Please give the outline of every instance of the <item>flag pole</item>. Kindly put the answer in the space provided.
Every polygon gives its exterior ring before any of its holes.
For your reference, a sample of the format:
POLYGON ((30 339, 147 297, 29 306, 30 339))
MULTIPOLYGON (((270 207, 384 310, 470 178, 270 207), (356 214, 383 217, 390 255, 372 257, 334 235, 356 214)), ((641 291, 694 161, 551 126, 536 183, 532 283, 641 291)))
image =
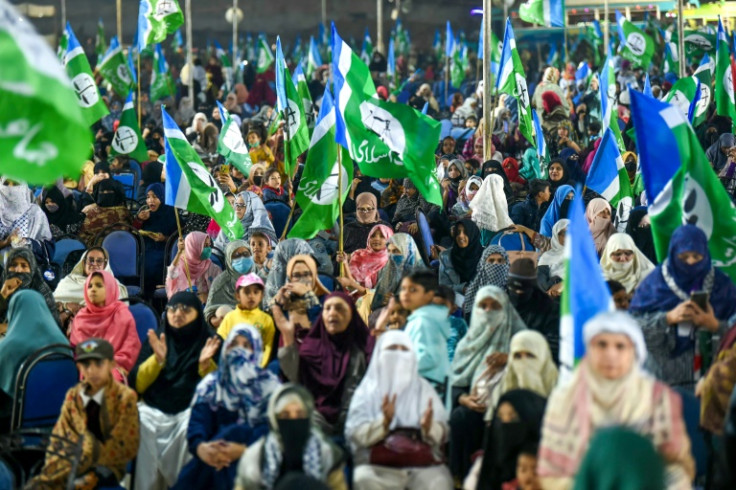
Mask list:
MULTIPOLYGON (((184 262, 185 267, 185 271, 190 291, 192 288, 192 283, 188 263, 185 252, 181 254, 184 262)), ((179 214, 177 209, 174 209, 179 237, 180 239, 183 238, 182 231, 179 214)))
POLYGON ((122 0, 116 0, 116 24, 118 40, 121 45, 123 44, 122 29, 122 0))
POLYGON ((187 42, 187 54, 186 58, 189 69, 189 80, 187 81, 188 89, 188 95, 193 107, 197 107, 194 100, 194 73, 193 58, 192 29, 191 0, 186 0, 185 6, 187 42))
POLYGON ((677 22, 678 38, 678 51, 679 73, 679 78, 684 78, 686 74, 686 62, 684 48, 684 25, 683 0, 678 0, 678 18, 677 22))
MULTIPOLYGON (((342 191, 342 175, 343 171, 342 162, 342 148, 335 142, 337 146, 338 183, 337 192, 337 197, 339 209, 339 232, 338 251, 341 256, 344 251, 344 228, 343 224, 344 218, 343 212, 342 191)), ((344 262, 340 262, 340 266, 339 277, 345 277, 345 266, 344 262)))
POLYGON ((491 159, 491 140, 493 120, 492 104, 491 77, 490 75, 491 49, 492 20, 491 15, 491 0, 484 0, 483 4, 484 16, 483 27, 483 77, 484 81, 483 100, 484 142, 484 158, 486 161, 491 159))
POLYGON ((442 104, 440 104, 440 107, 443 107, 447 102, 448 97, 449 75, 449 69, 450 61, 449 56, 445 56, 445 61, 444 94, 444 99, 442 104))
POLYGON ((141 52, 138 53, 137 64, 137 105, 138 123, 139 129, 141 126, 141 77, 140 64, 140 60, 141 52))
MULTIPOLYGON (((288 142, 288 118, 285 118, 285 112, 282 110, 282 118, 284 118, 284 125, 283 129, 284 135, 284 140, 283 144, 284 148, 284 167, 289 185, 289 194, 293 193, 293 184, 291 172, 288 172, 287 163, 290 159, 290 152, 288 142)), ((281 241, 285 238, 291 221, 292 220, 295 207, 295 199, 292 200, 290 195, 290 212, 280 238, 281 241)))

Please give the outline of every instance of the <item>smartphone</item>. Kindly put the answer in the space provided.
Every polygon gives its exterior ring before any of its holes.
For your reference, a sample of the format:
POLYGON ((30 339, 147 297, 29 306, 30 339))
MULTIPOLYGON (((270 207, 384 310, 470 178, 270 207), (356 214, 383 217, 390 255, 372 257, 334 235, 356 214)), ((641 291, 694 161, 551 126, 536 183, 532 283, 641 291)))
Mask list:
POLYGON ((221 165, 219 173, 223 175, 228 175, 230 171, 230 165, 226 164, 222 164, 224 165, 221 165))
POLYGON ((691 293, 690 299, 693 303, 697 304, 700 309, 707 312, 708 307, 708 303, 709 297, 708 293, 704 291, 695 291, 691 293))

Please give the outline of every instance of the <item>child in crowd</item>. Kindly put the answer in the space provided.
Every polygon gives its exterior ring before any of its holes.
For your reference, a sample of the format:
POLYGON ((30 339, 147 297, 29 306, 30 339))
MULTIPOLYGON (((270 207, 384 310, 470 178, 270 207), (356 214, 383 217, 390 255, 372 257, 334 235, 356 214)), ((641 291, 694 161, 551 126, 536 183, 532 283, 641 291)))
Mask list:
POLYGON ((275 200, 284 202, 285 204, 289 205, 289 196, 281 184, 281 176, 278 169, 271 167, 264 174, 262 190, 262 198, 264 203, 275 200))
POLYGON ((228 314, 234 310, 234 308, 228 305, 223 305, 218 307, 216 311, 214 316, 211 318, 210 322, 213 327, 218 328, 221 324, 227 314, 228 314))
POLYGON ((384 307, 372 313, 369 319, 369 326, 372 336, 379 336, 388 330, 403 330, 407 322, 410 312, 402 307, 398 296, 391 296, 388 304, 384 307))
POLYGON ((252 126, 249 130, 246 137, 249 150, 249 153, 252 163, 259 163, 264 162, 267 166, 272 164, 275 160, 274 156, 269 147, 264 143, 265 139, 264 135, 265 131, 262 126, 252 126))
POLYGON ((628 311, 631 297, 627 292, 625 287, 619 282, 614 280, 608 280, 607 284, 613 298, 614 304, 617 310, 628 311))
POLYGON ((455 349, 459 341, 463 338, 467 331, 468 326, 464 319, 460 316, 454 316, 458 309, 455 303, 455 293, 450 286, 440 285, 432 303, 437 305, 444 306, 448 309, 448 316, 450 324, 450 336, 447 341, 447 346, 449 361, 453 361, 455 349))
POLYGON ((271 243, 267 235, 262 232, 256 231, 251 234, 249 241, 250 246, 254 263, 254 267, 253 272, 258 275, 261 279, 266 280, 270 271, 272 262, 268 256, 272 249, 271 243))
POLYGON ((438 290, 439 284, 437 275, 431 271, 419 270, 402 279, 399 294, 401 306, 410 312, 405 330, 410 337, 417 355, 418 369, 420 375, 432 383, 440 396, 444 396, 446 389, 446 380, 450 373, 450 364, 447 349, 447 342, 451 333, 447 307, 434 304, 433 301, 438 290))
POLYGON ((252 325, 260 332, 263 343, 263 354, 261 364, 262 368, 266 366, 270 359, 275 333, 275 327, 272 317, 260 309, 265 287, 260 277, 252 272, 239 278, 236 283, 235 290, 235 297, 238 303, 236 308, 225 316, 217 331, 218 335, 226 340, 234 326, 241 324, 252 325))
POLYGON ((32 481, 28 488, 64 488, 72 468, 70 463, 72 447, 82 438, 82 454, 75 475, 74 488, 83 489, 118 485, 125 473, 126 466, 137 454, 139 442, 139 423, 136 392, 124 385, 113 380, 112 370, 115 365, 113 346, 102 338, 90 338, 77 345, 75 351, 75 360, 83 380, 68 391, 52 434, 66 439, 71 442, 62 442, 52 436, 41 474, 32 481))
POLYGON ((518 456, 516 468, 516 479, 512 481, 503 484, 502 490, 541 490, 541 486, 536 472, 537 462, 537 445, 533 444, 524 446, 518 456))

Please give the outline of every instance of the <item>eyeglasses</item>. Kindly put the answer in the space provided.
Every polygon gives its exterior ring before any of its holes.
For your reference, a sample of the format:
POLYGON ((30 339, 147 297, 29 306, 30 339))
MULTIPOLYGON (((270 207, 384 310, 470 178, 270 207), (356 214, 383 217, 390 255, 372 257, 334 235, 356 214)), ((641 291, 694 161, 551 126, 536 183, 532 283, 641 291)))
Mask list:
POLYGON ((358 212, 363 213, 369 213, 375 210, 375 208, 371 207, 366 208, 364 207, 362 208, 358 208, 358 212))
POLYGON ((301 279, 308 279, 312 277, 312 273, 311 272, 308 272, 304 273, 296 273, 292 274, 291 279, 297 281, 301 279))
POLYGON ((619 257, 623 256, 630 257, 634 255, 634 252, 630 250, 618 250, 620 251, 613 252, 611 255, 614 257, 619 257))
POLYGON ((237 208, 243 209, 241 208, 246 208, 246 205, 245 204, 237 203, 234 206, 237 208))
POLYGON ((87 258, 85 262, 89 265, 100 265, 104 266, 106 263, 106 259, 102 258, 97 259, 93 258, 87 258))
POLYGON ((248 250, 241 252, 235 252, 232 254, 232 258, 235 259, 245 257, 249 257, 252 255, 251 254, 248 250))
POLYGON ((182 304, 176 304, 174 305, 168 305, 166 306, 166 310, 173 313, 180 311, 185 314, 187 314, 193 311, 194 309, 193 307, 188 305, 182 304))

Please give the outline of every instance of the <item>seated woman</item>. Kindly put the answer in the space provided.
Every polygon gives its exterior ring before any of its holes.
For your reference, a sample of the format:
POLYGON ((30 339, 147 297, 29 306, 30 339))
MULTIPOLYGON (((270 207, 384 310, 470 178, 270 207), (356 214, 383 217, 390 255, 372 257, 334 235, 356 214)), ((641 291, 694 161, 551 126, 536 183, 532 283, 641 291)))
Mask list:
POLYGON ((512 225, 513 225, 508 213, 508 206, 504 189, 504 180, 500 175, 493 173, 485 178, 481 187, 474 199, 470 202, 469 206, 472 211, 472 219, 478 226, 481 232, 481 245, 488 246, 495 233, 512 225))
POLYGON ((248 191, 253 193, 262 198, 262 187, 264 184, 263 177, 266 169, 266 165, 259 163, 254 163, 251 168, 247 178, 238 190, 241 191, 248 191))
POLYGON ((609 239, 601 257, 600 263, 605 279, 619 281, 626 289, 627 293, 631 295, 638 286, 654 268, 654 264, 637 248, 632 238, 624 233, 614 233, 609 239))
POLYGON ((236 471, 236 464, 247 448, 267 432, 266 410, 268 399, 278 388, 280 383, 276 375, 267 370, 261 369, 262 345, 261 336, 253 326, 239 325, 233 329, 222 347, 217 371, 209 374, 198 384, 192 404, 187 436, 189 450, 194 458, 181 470, 177 483, 171 488, 175 490, 194 489, 207 489, 224 490, 233 488, 236 471))
POLYGON ((30 290, 22 290, 15 293, 9 305, 7 331, 0 342, 0 358, 2 362, 0 366, 0 433, 6 433, 10 427, 10 422, 16 378, 19 368, 31 354, 40 349, 49 345, 60 344, 68 345, 68 341, 63 334, 46 306, 44 298, 40 293, 30 290))
POLYGON ((389 240, 387 247, 389 258, 387 265, 379 272, 373 296, 367 295, 359 301, 362 303, 361 312, 362 318, 367 318, 371 311, 375 311, 388 304, 389 299, 399 292, 400 285, 402 278, 416 270, 424 267, 417 245, 411 235, 404 233, 396 233, 389 240), (367 314, 362 316, 366 310, 367 314))
POLYGON ((266 286, 264 298, 264 305, 268 305, 281 289, 288 281, 287 270, 287 266, 292 257, 296 255, 309 255, 314 256, 315 253, 311 246, 304 240, 299 238, 293 238, 280 241, 274 250, 269 273, 266 282, 266 286))
POLYGON ((355 466, 353 483, 356 490, 373 489, 452 489, 452 479, 447 467, 442 462, 442 447, 447 440, 449 429, 446 410, 442 401, 431 384, 418 374, 417 359, 408 334, 399 330, 390 330, 381 335, 366 373, 354 393, 347 416, 345 434, 352 448, 355 466), (400 454, 392 451, 387 443, 393 438, 421 442, 422 452, 415 454, 400 454))
POLYGON ((344 252, 343 255, 337 254, 337 262, 343 262, 350 257, 345 277, 336 278, 344 288, 350 288, 363 294, 369 289, 374 288, 378 280, 378 274, 386 265, 389 259, 387 248, 387 243, 393 235, 393 230, 385 225, 378 224, 372 228, 367 240, 365 248, 358 249, 348 256, 344 252))
MULTIPOLYGON (((575 195, 575 191, 573 187, 568 185, 561 185, 555 192, 554 196, 543 217, 540 223, 540 229, 539 234, 545 237, 549 238, 553 237, 552 229, 557 222, 562 219, 567 219, 569 208, 575 195)), ((535 238, 529 237, 535 242, 535 238)))
POLYGON ((470 467, 471 457, 481 446, 484 415, 488 407, 490 391, 489 381, 493 377, 488 372, 504 365, 509 351, 512 336, 526 327, 503 290, 495 286, 485 286, 476 293, 469 329, 467 333, 458 344, 452 364, 452 403, 454 408, 451 415, 451 453, 450 466, 454 476, 461 478, 466 475, 470 467))
POLYGON ((308 255, 294 255, 287 264, 287 275, 288 281, 279 291, 269 305, 273 316, 275 325, 282 329, 287 322, 300 327, 297 331, 297 338, 301 337, 317 319, 322 308, 322 303, 329 292, 319 280, 316 261, 308 255))
POLYGON ((251 272, 253 268, 253 260, 251 251, 246 242, 242 240, 236 240, 227 244, 225 251, 225 270, 215 278, 210 287, 204 311, 204 317, 206 322, 215 328, 219 327, 219 323, 212 323, 216 316, 217 309, 223 306, 234 308, 237 302, 235 294, 235 284, 238 278, 251 272))
POLYGON ((651 368, 656 376, 669 385, 682 385, 692 388, 695 378, 696 335, 702 341, 718 333, 722 338, 730 327, 729 319, 736 313, 736 287, 728 276, 713 266, 708 248, 708 241, 704 232, 694 225, 683 225, 675 230, 670 240, 668 255, 664 262, 656 267, 640 284, 636 290, 629 309, 641 326, 653 362, 651 368), (691 294, 700 291, 707 294, 705 305, 700 305, 691 299, 691 294))
POLYGON ((211 286, 214 280, 223 271, 210 260, 212 249, 212 241, 205 233, 196 231, 188 234, 184 240, 180 238, 177 243, 178 250, 176 256, 171 264, 167 269, 166 286, 167 297, 171 297, 176 293, 190 289, 189 281, 191 280, 191 286, 196 287, 196 291, 201 301, 206 301, 211 286))
POLYGON ((70 334, 70 344, 74 347, 87 339, 92 337, 105 339, 112 345, 115 353, 114 360, 116 365, 113 371, 113 375, 116 380, 122 382, 127 376, 139 355, 141 344, 138 336, 134 319, 127 305, 119 300, 119 292, 116 281, 112 274, 106 271, 96 271, 89 275, 85 283, 84 295, 85 305, 76 315, 72 323, 70 334))
POLYGON ((3 177, 0 180, 0 251, 12 246, 20 246, 19 240, 26 238, 41 242, 53 240, 47 217, 38 205, 33 203, 31 191, 26 184, 21 184, 3 177))
MULTIPOLYGON (((107 251, 101 247, 92 247, 85 252, 69 274, 60 280, 53 294, 62 322, 65 326, 85 304, 84 294, 87 277, 94 272, 105 270, 112 274, 112 270, 109 264, 109 257, 107 251)), ((128 295, 127 288, 118 281, 119 299, 126 299, 128 295)))
POLYGON ((78 210, 73 196, 70 191, 64 191, 68 193, 66 197, 58 187, 52 186, 43 191, 41 198, 40 206, 47 218, 52 236, 56 240, 65 235, 70 234, 74 235, 78 233, 84 220, 85 215, 78 210))
POLYGON ((415 185, 409 178, 405 178, 403 182, 403 193, 396 205, 392 221, 395 230, 412 234, 416 234, 418 230, 416 222, 416 210, 422 210, 425 214, 429 214, 432 204, 427 202, 417 189, 415 185))
POLYGON ((466 180, 463 188, 460 192, 457 201, 450 211, 450 217, 458 219, 471 217, 472 211, 469 206, 470 203, 474 198, 481 186, 483 181, 480 177, 473 175, 466 180))
POLYGON ((566 489, 572 488, 573 482, 596 429, 614 424, 628 426, 651 440, 666 463, 667 489, 690 489, 695 472, 694 462, 690 452, 690 442, 683 419, 681 397, 667 386, 644 373, 641 367, 647 355, 647 350, 640 327, 628 314, 620 312, 606 312, 595 316, 585 324, 583 334, 587 354, 576 368, 570 382, 557 388, 549 398, 543 426, 539 455, 538 472, 543 488, 566 489))
POLYGON ((278 357, 282 371, 290 381, 299 383, 306 387, 315 398, 316 413, 314 419, 327 435, 337 435, 342 433, 352 394, 362 378, 369 361, 374 342, 367 327, 357 313, 352 299, 346 293, 334 292, 326 298, 320 317, 313 325, 299 345, 296 340, 296 326, 291 322, 276 323, 282 333, 283 345, 279 350, 278 357))
POLYGON ((537 273, 539 286, 544 291, 553 299, 558 299, 561 295, 563 284, 563 279, 565 272, 565 264, 564 247, 567 231, 570 221, 567 219, 561 219, 554 224, 552 230, 550 244, 550 248, 539 257, 537 273))
POLYGON ((444 178, 440 178, 440 182, 442 190, 443 204, 443 208, 452 209, 457 202, 460 194, 460 185, 467 177, 467 171, 461 160, 453 159, 447 166, 444 178))
POLYGON ((105 178, 95 185, 93 194, 94 202, 82 208, 85 218, 79 233, 80 239, 86 243, 88 247, 94 246, 97 234, 112 225, 118 223, 131 224, 131 218, 129 210, 125 205, 125 193, 121 184, 111 178, 105 178))
POLYGON ((389 225, 382 221, 378 212, 378 202, 376 196, 371 192, 363 192, 356 197, 355 204, 356 208, 355 221, 346 222, 344 226, 344 251, 349 254, 364 247, 369 238, 370 234, 378 224, 389 225))
POLYGON ((152 330, 148 330, 148 339, 144 342, 136 363, 128 378, 130 385, 139 395, 140 440, 135 473, 135 487, 157 489, 170 487, 175 484, 181 469, 189 459, 186 436, 190 415, 190 406, 195 389, 202 378, 200 374, 207 370, 220 345, 220 340, 204 322, 199 299, 192 292, 180 292, 173 295, 167 305, 161 336, 152 330))
POLYGON ((612 214, 611 206, 605 199, 599 198, 595 198, 590 201, 586 208, 586 219, 593 238, 598 256, 602 255, 608 240, 615 231, 615 229, 611 220, 612 214))
POLYGON ((315 409, 313 397, 303 386, 288 383, 283 385, 272 394, 268 404, 269 433, 250 446, 240 460, 235 485, 236 490, 283 488, 298 488, 285 485, 289 478, 299 474, 311 477, 314 481, 322 483, 331 490, 344 490, 348 489, 344 471, 345 456, 342 450, 322 433, 313 423, 313 416, 315 409))
POLYGON ((29 248, 22 247, 11 250, 6 257, 6 267, 0 280, 0 331, 3 324, 7 323, 7 313, 12 296, 17 292, 28 289, 37 291, 44 297, 45 303, 57 324, 61 325, 60 320, 51 290, 42 277, 33 253, 29 248))
POLYGON ((469 284, 479 271, 478 266, 484 251, 480 241, 480 231, 476 224, 470 219, 463 219, 453 226, 451 232, 454 243, 450 249, 442 251, 439 255, 440 266, 439 271, 439 281, 441 285, 450 286, 457 294, 464 294, 469 284))
POLYGON ((483 287, 491 285, 505 289, 509 271, 509 262, 508 255, 503 247, 499 245, 491 245, 485 249, 478 264, 479 268, 475 276, 470 282, 466 288, 464 294, 463 312, 467 319, 472 313, 477 292, 483 287))
POLYGON ((164 283, 163 273, 165 260, 166 243, 170 235, 176 231, 176 209, 165 204, 165 193, 164 184, 157 183, 149 186, 146 190, 146 203, 148 208, 142 208, 137 215, 136 227, 140 229, 143 237, 145 252, 145 264, 144 268, 145 290, 149 296, 157 288, 155 287, 164 283))

